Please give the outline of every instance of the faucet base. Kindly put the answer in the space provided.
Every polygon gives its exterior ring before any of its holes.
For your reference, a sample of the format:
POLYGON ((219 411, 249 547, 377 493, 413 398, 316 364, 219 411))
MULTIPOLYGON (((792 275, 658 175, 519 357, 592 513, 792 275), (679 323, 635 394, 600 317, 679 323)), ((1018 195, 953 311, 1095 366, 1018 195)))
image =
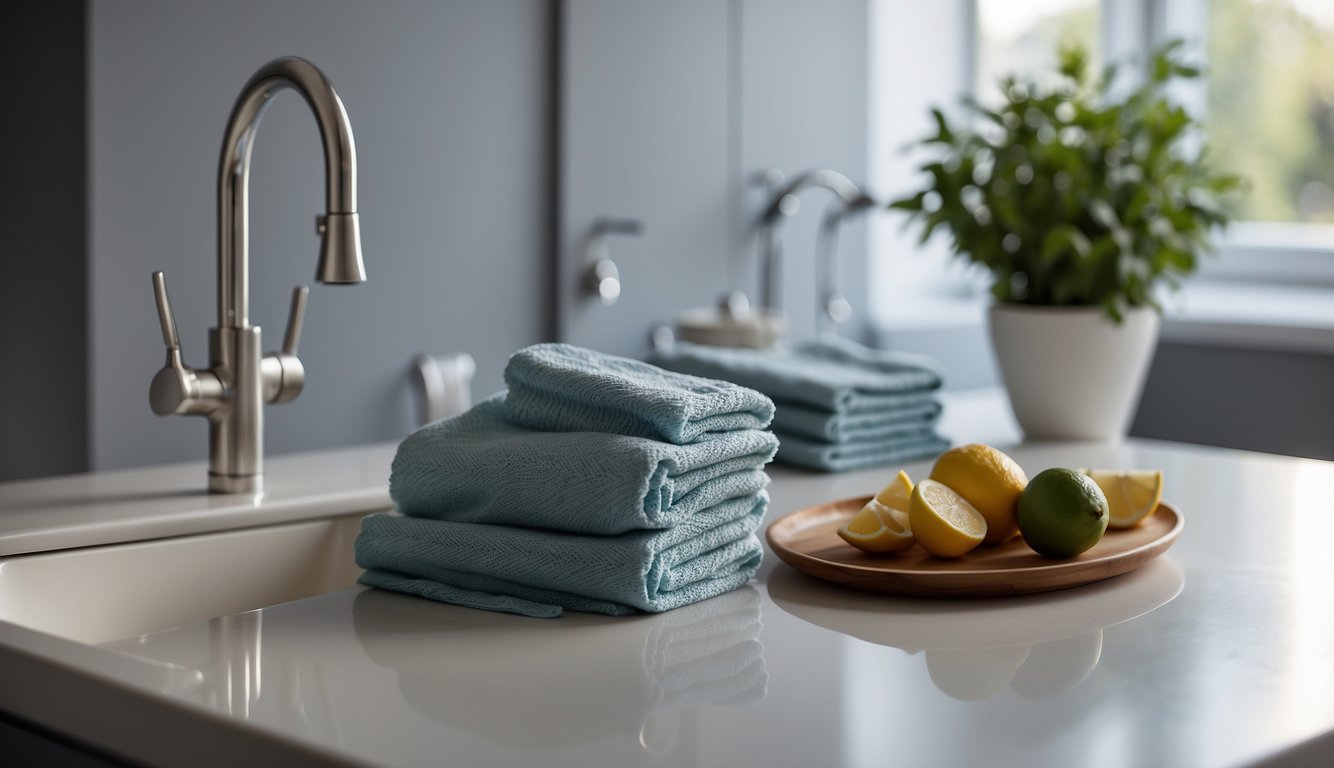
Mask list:
POLYGON ((214 474, 209 472, 209 492, 221 494, 259 494, 263 492, 263 475, 234 476, 214 474))
POLYGON ((263 459, 263 415, 264 393, 261 358, 261 329, 257 325, 238 328, 225 327, 210 329, 210 351, 213 364, 212 369, 225 384, 227 397, 224 406, 209 416, 209 488, 213 493, 256 493, 262 491, 263 459))

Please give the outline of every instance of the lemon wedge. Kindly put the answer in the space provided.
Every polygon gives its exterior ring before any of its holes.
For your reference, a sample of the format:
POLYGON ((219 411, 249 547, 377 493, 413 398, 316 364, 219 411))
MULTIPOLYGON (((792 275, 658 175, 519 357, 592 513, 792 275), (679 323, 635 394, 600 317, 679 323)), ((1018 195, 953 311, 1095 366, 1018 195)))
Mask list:
POLYGON ((905 471, 900 470, 895 478, 878 493, 873 500, 891 509, 900 510, 906 513, 908 509, 913 487, 913 483, 905 471))
POLYGON ((837 533, 844 541, 865 552, 877 554, 895 552, 911 546, 915 541, 908 524, 908 517, 906 512, 888 507, 873 498, 861 510, 838 529, 837 533))
POLYGON ((1155 511, 1160 503, 1163 483, 1163 474, 1161 470, 1108 470, 1090 469, 1085 472, 1102 490, 1107 499, 1110 513, 1108 524, 1109 528, 1124 529, 1136 526, 1155 511))

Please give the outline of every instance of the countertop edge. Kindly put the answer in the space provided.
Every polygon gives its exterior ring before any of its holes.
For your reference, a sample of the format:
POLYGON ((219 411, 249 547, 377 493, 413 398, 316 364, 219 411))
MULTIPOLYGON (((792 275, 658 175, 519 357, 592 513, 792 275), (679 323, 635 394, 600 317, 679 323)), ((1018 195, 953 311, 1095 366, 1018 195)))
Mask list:
POLYGON ((391 508, 388 480, 396 443, 381 443, 275 457, 269 461, 266 476, 270 489, 262 494, 209 495, 204 490, 206 463, 197 462, 72 475, 0 484, 0 558, 82 547, 126 543, 287 523, 391 508))

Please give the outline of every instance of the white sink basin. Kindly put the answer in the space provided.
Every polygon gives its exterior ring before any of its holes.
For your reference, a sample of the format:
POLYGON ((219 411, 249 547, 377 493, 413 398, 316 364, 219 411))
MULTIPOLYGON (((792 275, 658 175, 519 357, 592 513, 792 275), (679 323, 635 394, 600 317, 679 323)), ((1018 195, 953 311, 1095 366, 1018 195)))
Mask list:
MULTIPOLYGON (((267 462, 264 494, 205 494, 206 465, 197 462, 0 483, 0 712, 137 765, 348 765, 348 761, 320 740, 291 740, 286 723, 273 728, 251 728, 246 708, 261 691, 245 687, 260 678, 260 656, 242 653, 240 667, 232 668, 225 653, 251 636, 234 630, 260 626, 261 610, 282 604, 299 610, 312 602, 357 594, 353 547, 363 516, 392 508, 387 483, 396 443, 278 456, 267 462), (188 643, 182 661, 152 658, 138 652, 150 638, 197 626, 218 629, 188 643), (227 709, 226 702, 240 702, 240 711, 227 709), (222 663, 207 663, 223 652, 222 663)), ((46 739, 19 729, 5 731, 23 746, 46 749, 46 739)), ((265 702, 285 701, 281 686, 270 685, 265 702)))
POLYGON ((134 637, 197 620, 213 618, 340 590, 352 586, 362 571, 353 563, 353 546, 364 512, 316 520, 142 542, 82 548, 0 558, 0 620, 84 643, 97 644, 134 637))

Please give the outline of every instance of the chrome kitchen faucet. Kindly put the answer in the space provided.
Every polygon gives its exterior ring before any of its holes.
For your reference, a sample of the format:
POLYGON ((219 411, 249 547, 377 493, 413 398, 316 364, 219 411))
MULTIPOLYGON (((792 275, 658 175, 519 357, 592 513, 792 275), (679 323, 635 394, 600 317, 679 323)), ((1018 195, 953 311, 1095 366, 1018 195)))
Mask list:
POLYGON ((193 369, 183 365, 179 339, 162 272, 153 273, 153 285, 167 353, 167 363, 152 379, 149 402, 157 415, 190 414, 207 416, 209 423, 209 491, 217 493, 260 493, 263 489, 263 403, 296 399, 304 384, 304 368, 296 355, 308 289, 304 285, 295 289, 282 351, 261 355, 261 327, 249 324, 248 191, 254 137, 264 113, 276 92, 289 87, 300 94, 314 113, 323 145, 326 170, 326 213, 316 217, 316 232, 322 237, 316 277, 321 283, 344 284, 365 282, 356 200, 356 156, 353 135, 342 101, 321 70, 301 58, 279 58, 265 65, 249 79, 233 107, 222 145, 218 181, 218 327, 209 330, 211 368, 193 369))
POLYGON ((777 229, 783 218, 795 215, 800 209, 800 201, 795 194, 807 188, 821 187, 833 192, 838 197, 838 206, 830 209, 822 221, 817 250, 817 266, 819 282, 821 312, 836 322, 851 311, 846 300, 836 290, 833 244, 837 227, 847 214, 864 210, 875 205, 874 201, 846 176, 835 171, 823 169, 806 171, 787 184, 781 171, 770 169, 756 178, 772 192, 772 198, 758 221, 760 284, 760 307, 780 309, 782 268, 781 264, 782 248, 777 229))

